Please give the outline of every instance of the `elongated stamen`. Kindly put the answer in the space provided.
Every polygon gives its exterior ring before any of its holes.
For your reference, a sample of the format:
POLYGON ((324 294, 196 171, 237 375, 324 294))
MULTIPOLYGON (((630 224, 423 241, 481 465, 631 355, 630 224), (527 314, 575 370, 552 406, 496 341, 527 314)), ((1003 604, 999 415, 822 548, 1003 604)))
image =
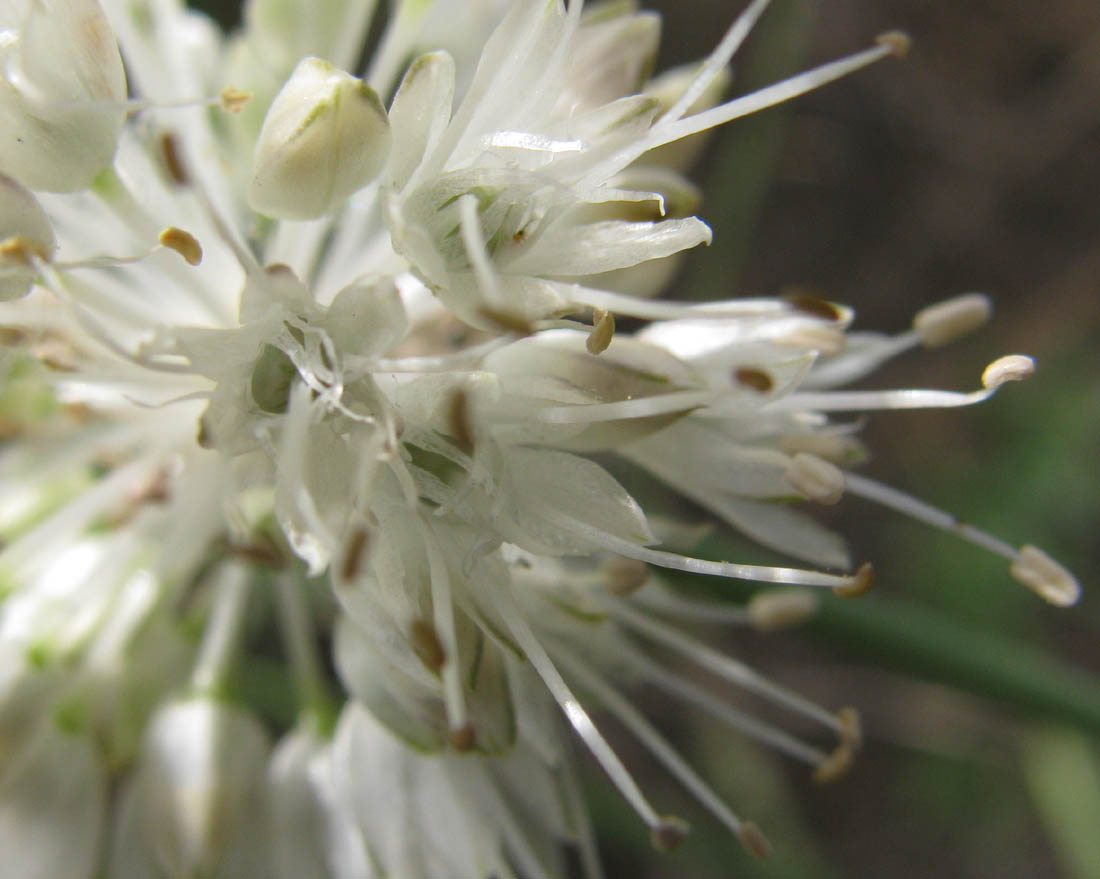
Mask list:
POLYGON ((656 832, 668 823, 654 809, 617 755, 604 738, 562 677, 544 647, 508 596, 498 603, 497 608, 509 630, 533 667, 565 714, 569 722, 623 796, 652 832, 656 832))
POLYGON ((632 669, 639 674, 642 680, 652 684, 679 701, 685 702, 749 738, 815 768, 827 759, 827 754, 819 749, 796 738, 788 733, 731 706, 687 678, 671 673, 640 650, 631 650, 627 655, 632 669))
POLYGON ((178 110, 198 108, 219 107, 231 113, 239 113, 253 97, 252 93, 230 85, 222 88, 216 96, 208 97, 180 98, 169 101, 143 98, 130 98, 122 101, 94 100, 52 101, 59 108, 112 112, 124 110, 129 113, 135 114, 150 110, 178 110))
POLYGON ((613 593, 619 595, 630 595, 634 602, 660 614, 686 622, 728 625, 750 625, 749 614, 745 608, 730 604, 689 598, 665 589, 644 589, 634 593, 609 587, 613 593))
POLYGON ((686 114, 708 87, 726 66, 742 44, 769 4, 771 0, 754 0, 733 22, 718 45, 705 60, 695 77, 671 108, 662 117, 661 121, 670 123, 679 120, 686 114))
POLYGON ((654 126, 652 148, 728 122, 792 99, 857 71, 889 56, 896 56, 903 50, 899 48, 902 37, 891 34, 880 37, 876 46, 796 75, 767 87, 691 116, 666 123, 661 120, 654 126))
POLYGON ((434 628, 442 644, 445 658, 440 673, 443 681, 444 699, 452 742, 458 750, 468 750, 473 744, 473 735, 469 725, 467 710, 461 676, 461 662, 459 657, 450 577, 444 559, 429 525, 421 519, 419 523, 430 572, 434 628))
POLYGON ((591 523, 581 522, 534 498, 528 502, 539 508, 540 514, 548 520, 583 539, 597 544, 607 551, 661 567, 692 573, 752 581, 833 588, 861 586, 873 577, 873 572, 867 563, 852 575, 838 575, 802 569, 717 562, 644 547, 593 527, 591 523))
POLYGON ((861 411, 964 407, 977 404, 991 398, 1006 382, 1024 380, 1034 369, 1034 362, 1022 355, 1007 355, 988 365, 982 375, 983 390, 966 393, 940 390, 910 389, 882 391, 843 391, 797 392, 768 404, 772 411, 786 410, 841 411, 861 411))
POLYGON ((1080 586, 1071 574, 1039 550, 1029 546, 1017 548, 1003 540, 961 520, 956 516, 899 490, 863 476, 848 472, 845 477, 849 492, 875 502, 936 528, 956 535, 1010 561, 1012 576, 1052 604, 1066 606, 1075 603, 1080 593, 1080 586))
POLYGON ((478 201, 475 195, 464 195, 458 201, 462 237, 467 255, 486 301, 491 306, 499 306, 504 303, 498 278, 484 240, 477 212, 478 201))
POLYGON ((321 710, 325 703, 325 679, 313 632, 313 624, 303 582, 286 574, 276 576, 277 611, 283 640, 299 701, 304 709, 316 711, 321 710))
POLYGON ((244 564, 232 560, 225 563, 216 575, 214 604, 207 622, 199 652, 192 674, 191 685, 196 692, 206 694, 216 693, 224 686, 226 677, 238 653, 245 631, 247 619, 247 607, 251 584, 249 570, 244 564))
POLYGON ((584 424, 647 417, 684 411, 706 405, 714 400, 717 395, 713 390, 687 390, 630 400, 567 406, 546 407, 536 411, 536 417, 545 422, 559 424, 584 424))
POLYGON ((750 667, 725 655, 706 647, 673 628, 634 608, 628 601, 608 596, 607 605, 610 615, 632 630, 677 652, 721 678, 819 723, 840 734, 841 726, 835 715, 795 693, 770 682, 750 667))
POLYGON ((876 46, 796 75, 767 87, 696 114, 662 124, 662 120, 657 121, 646 138, 640 140, 594 167, 580 181, 580 187, 597 186, 610 176, 647 151, 790 100, 850 74, 891 55, 898 56, 904 54, 908 41, 904 35, 892 33, 880 36, 876 46))
POLYGON ((602 678, 571 655, 569 648, 565 647, 558 654, 558 663, 602 704, 614 714, 630 731, 702 805, 734 834, 739 836, 744 823, 692 768, 675 749, 640 712, 602 678))
POLYGON ((883 363, 916 347, 936 348, 947 344, 977 329, 988 321, 992 313, 992 304, 988 296, 980 293, 967 293, 924 308, 915 314, 910 329, 895 336, 859 340, 846 351, 837 352, 837 356, 818 362, 803 384, 804 388, 825 388, 848 384, 866 375, 883 363))
POLYGON ((574 304, 579 310, 585 308, 596 308, 623 315, 651 320, 690 319, 727 319, 733 317, 766 317, 790 313, 798 313, 798 308, 786 301, 777 299, 755 299, 751 298, 704 303, 682 303, 645 299, 620 293, 573 285, 568 289, 574 304))

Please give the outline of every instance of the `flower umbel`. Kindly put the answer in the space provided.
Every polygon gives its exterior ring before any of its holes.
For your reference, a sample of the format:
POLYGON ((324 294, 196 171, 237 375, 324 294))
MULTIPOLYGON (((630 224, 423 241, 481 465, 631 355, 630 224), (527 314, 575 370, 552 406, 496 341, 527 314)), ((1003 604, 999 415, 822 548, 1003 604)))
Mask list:
POLYGON ((1013 354, 988 366, 976 391, 844 389, 888 359, 916 346, 938 347, 986 322, 990 300, 970 293, 921 312, 900 336, 850 331, 850 309, 805 295, 688 305, 654 298, 684 251, 711 240, 684 168, 701 133, 905 51, 905 37, 887 33, 871 48, 735 100, 722 101, 726 67, 768 2, 751 2, 703 64, 650 79, 660 20, 629 3, 396 1, 366 70, 354 71, 374 3, 249 1, 240 32, 228 35, 176 2, 26 0, 0 8, 0 329, 4 334, 0 415, 0 840, 10 876, 564 876, 569 845, 590 877, 600 873, 565 727, 569 724, 650 830, 657 848, 676 846, 687 824, 656 810, 592 719, 590 706, 604 707, 757 857, 770 848, 759 828, 735 814, 622 692, 640 680, 809 766, 822 782, 843 773, 861 743, 856 712, 825 709, 693 637, 694 620, 780 630, 814 614, 816 586, 853 598, 873 586, 870 563, 853 565, 841 540, 798 507, 856 495, 952 532, 1007 559, 1011 575, 1053 605, 1076 601, 1077 581, 1036 547, 1014 547, 855 470, 866 453, 846 412, 970 405, 1031 374, 1032 360, 1013 354), (619 480, 623 471, 674 488, 731 527, 810 568, 751 565, 694 557, 697 529, 647 513, 619 480), (806 739, 736 709, 660 660, 673 655, 792 714, 806 739), (662 569, 775 584, 742 608, 696 601, 667 587, 662 569), (275 700, 241 682, 274 678, 275 700))

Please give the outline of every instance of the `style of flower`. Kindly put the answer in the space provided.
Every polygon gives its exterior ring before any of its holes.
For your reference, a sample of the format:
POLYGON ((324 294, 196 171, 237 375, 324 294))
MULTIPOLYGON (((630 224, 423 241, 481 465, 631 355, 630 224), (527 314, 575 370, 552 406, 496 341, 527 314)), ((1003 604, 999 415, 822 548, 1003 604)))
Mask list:
POLYGON ((780 629, 814 613, 812 586, 854 596, 872 586, 871 566, 852 567, 841 540, 787 501, 832 502, 853 493, 951 531, 1008 558, 1013 576, 1056 605, 1076 600, 1077 582, 1039 549, 1012 547, 853 470, 863 456, 855 425, 832 413, 971 405, 1033 370, 1019 354, 992 363, 977 392, 842 390, 906 348, 944 344, 987 320, 989 299, 973 293, 921 312, 899 337, 848 332, 852 311, 814 298, 746 299, 691 305, 653 299, 682 252, 711 239, 684 169, 702 132, 904 51, 905 37, 888 33, 870 49, 735 100, 721 101, 728 62, 768 3, 754 0, 703 64, 649 79, 660 21, 629 3, 398 1, 363 78, 352 75, 375 5, 365 0, 311 4, 250 0, 241 32, 228 36, 175 0, 22 0, 0 6, 0 325, 5 336, 0 393, 0 843, 9 876, 505 877, 566 875, 563 846, 575 845, 587 876, 600 875, 565 727, 570 725, 665 849, 680 842, 687 825, 655 810, 592 720, 587 705, 604 706, 756 856, 768 852, 764 834, 734 813, 621 692, 616 681, 643 681, 812 766, 821 781, 843 772, 860 742, 856 712, 826 710, 698 641, 679 624, 701 619, 780 629), (756 541, 825 570, 715 562, 684 554, 698 533, 646 513, 613 474, 626 467, 669 485, 756 541), (835 742, 820 746, 736 710, 656 659, 654 649, 680 657, 817 725, 835 742), (696 601, 666 587, 661 568, 796 587, 761 592, 744 609, 696 601), (267 701, 239 682, 266 675, 292 685, 293 697, 267 701), (642 330, 616 333, 615 317, 640 318, 642 330))

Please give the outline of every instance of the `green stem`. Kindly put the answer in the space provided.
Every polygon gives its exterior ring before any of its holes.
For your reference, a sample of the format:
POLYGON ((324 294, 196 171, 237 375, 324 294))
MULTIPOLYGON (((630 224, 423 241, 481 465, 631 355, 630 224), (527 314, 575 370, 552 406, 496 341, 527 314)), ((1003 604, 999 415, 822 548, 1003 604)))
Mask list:
POLYGON ((824 602, 820 614, 806 627, 848 653, 863 655, 898 670, 982 696, 989 697, 1047 719, 1067 723, 1090 732, 1100 734, 1100 682, 1081 669, 1066 664, 1021 641, 967 625, 947 615, 907 602, 870 597, 856 600, 831 599, 824 602))

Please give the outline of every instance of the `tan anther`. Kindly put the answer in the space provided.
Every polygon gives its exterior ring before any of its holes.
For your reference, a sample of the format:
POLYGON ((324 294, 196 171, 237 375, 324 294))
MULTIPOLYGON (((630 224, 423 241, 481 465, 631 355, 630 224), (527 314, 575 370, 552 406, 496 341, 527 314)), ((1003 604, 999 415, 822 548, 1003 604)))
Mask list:
POLYGON ((625 596, 632 594, 645 585, 649 578, 649 570, 646 564, 638 560, 625 558, 618 558, 607 561, 601 566, 606 578, 606 588, 612 593, 625 596))
POLYGON ((770 856, 772 852, 772 847, 768 839, 756 824, 750 820, 742 824, 737 834, 739 840, 745 850, 758 859, 762 860, 770 856))
POLYGON ((849 583, 832 587, 833 593, 843 598, 853 598, 861 596, 868 592, 874 586, 874 571, 870 562, 866 562, 859 567, 849 583))
POLYGON ((939 347, 973 331, 986 323, 992 314, 992 304, 988 296, 978 293, 969 293, 933 305, 918 311, 913 320, 912 325, 924 346, 931 348, 939 347))
POLYGON ((678 847, 686 837, 690 829, 690 825, 682 819, 676 816, 662 816, 659 822, 651 828, 650 836, 653 846, 659 850, 666 852, 671 851, 678 847))
POLYGON ((594 313, 593 320, 593 328, 586 341, 586 348, 592 355, 598 355, 608 348, 615 332, 615 321, 612 313, 597 308, 594 313))
POLYGON ((862 745, 863 741, 862 726, 859 713, 855 708, 849 706, 839 709, 836 713, 836 719, 839 725, 839 738, 841 743, 848 746, 854 751, 859 749, 862 745))
POLYGON ((472 724, 466 723, 459 727, 449 730, 448 739, 454 750, 460 753, 467 753, 473 750, 476 740, 475 730, 472 724))
POLYGON ((770 375, 761 369, 750 367, 737 367, 733 373, 733 378, 739 384, 759 393, 767 393, 773 389, 774 383, 770 375))
POLYGON ((448 414, 449 432, 462 452, 468 455, 473 453, 476 438, 471 419, 470 410, 469 395, 466 390, 459 388, 451 395, 448 408, 448 414))
POLYGON ((344 582, 351 582, 358 576, 364 555, 369 543, 369 533, 364 527, 359 527, 352 532, 345 546, 340 569, 341 577, 344 582))
POLYGON ((867 451, 861 442, 855 437, 841 434, 823 433, 783 434, 779 440, 780 448, 788 454, 794 455, 800 452, 811 454, 838 465, 849 465, 865 460, 867 456, 867 451))
POLYGON ((907 34, 901 31, 895 30, 878 35, 875 39, 876 44, 888 47, 894 56, 900 58, 906 57, 911 47, 912 40, 907 34))
POLYGON ((994 389, 1009 381, 1019 381, 1027 379, 1034 373, 1035 364, 1033 359, 1025 355, 1006 355, 989 364, 983 372, 981 381, 984 387, 988 389, 994 389))
POLYGON ((810 589, 791 588, 767 590, 754 595, 747 605, 747 611, 750 622, 755 629, 762 632, 770 632, 784 629, 803 623, 815 614, 819 606, 818 597, 810 589))
POLYGON ((0 241, 0 262, 9 262, 32 266, 34 258, 47 261, 50 252, 49 247, 42 242, 26 236, 16 235, 0 241))
POLYGON ((227 86, 218 93, 222 108, 233 113, 238 113, 242 111, 247 103, 253 98, 253 93, 236 88, 232 86, 227 86))
POLYGON ((1062 607, 1073 605, 1080 597, 1080 585, 1074 576, 1066 569, 1043 551, 1031 545, 1022 546, 1010 567, 1010 573, 1017 581, 1026 586, 1050 604, 1062 607))
POLYGON ((201 263, 203 254, 201 245, 193 235, 175 226, 164 228, 158 238, 161 245, 177 252, 192 266, 197 266, 201 263))
POLYGON ((447 660, 446 653, 439 637, 433 625, 428 621, 421 619, 416 619, 411 623, 409 638, 413 650, 429 670, 437 672, 444 666, 447 660))
POLYGON ((849 745, 842 741, 824 760, 815 767, 812 777, 815 782, 822 784, 832 783, 845 775, 850 769, 854 762, 854 751, 849 745))
POLYGON ((786 478, 793 488, 808 499, 826 504, 835 504, 842 498, 845 488, 845 478, 843 472, 835 465, 821 457, 800 451, 792 457, 786 470, 786 478))

